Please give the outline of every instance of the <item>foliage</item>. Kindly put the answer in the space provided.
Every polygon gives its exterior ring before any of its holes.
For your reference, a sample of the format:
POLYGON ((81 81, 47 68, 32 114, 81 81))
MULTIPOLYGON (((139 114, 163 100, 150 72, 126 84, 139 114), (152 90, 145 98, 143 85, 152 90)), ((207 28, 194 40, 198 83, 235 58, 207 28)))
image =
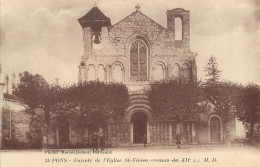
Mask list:
POLYGON ((66 96, 70 98, 66 99, 71 103, 75 105, 80 112, 77 118, 79 126, 86 125, 94 129, 105 126, 109 119, 113 119, 117 120, 123 117, 124 113, 128 103, 128 91, 125 85, 116 83, 105 83, 97 81, 93 81, 89 82, 85 82, 72 85, 66 89, 66 96))
POLYGON ((51 85, 41 76, 37 74, 33 75, 26 71, 20 74, 20 82, 15 86, 14 93, 20 100, 22 105, 26 108, 26 112, 31 116, 33 122, 42 123, 43 131, 43 135, 47 136, 50 120, 55 119, 61 122, 69 118, 72 119, 76 119, 80 126, 85 125, 96 129, 101 126, 104 126, 111 118, 117 120, 123 117, 128 101, 128 91, 125 85, 122 84, 112 83, 107 84, 102 82, 85 82, 63 87, 57 84, 51 85))
POLYGON ((224 120, 226 118, 232 106, 235 106, 238 102, 243 86, 232 82, 226 82, 222 81, 224 82, 208 82, 204 83, 204 90, 206 97, 207 100, 212 104, 213 104, 217 113, 223 116, 224 120))
POLYGON ((20 81, 17 85, 16 85, 13 93, 19 98, 22 104, 26 109, 26 112, 32 115, 33 119, 34 117, 36 121, 44 121, 38 111, 40 109, 44 110, 45 106, 45 105, 42 103, 46 101, 46 97, 48 93, 49 87, 50 87, 46 80, 41 76, 37 74, 33 75, 26 71, 20 74, 19 73, 20 81))
POLYGON ((218 70, 218 64, 215 57, 212 55, 209 59, 209 63, 208 61, 206 68, 205 66, 204 70, 206 73, 207 78, 208 76, 207 82, 210 82, 214 83, 218 81, 220 76, 221 71, 218 70))
POLYGON ((206 110, 205 97, 203 91, 201 82, 181 82, 174 80, 168 80, 168 81, 152 83, 149 91, 148 89, 148 96, 151 103, 151 106, 156 117, 165 120, 171 120, 179 122, 185 120, 193 120, 198 118, 199 114, 205 112, 206 110))
POLYGON ((240 120, 244 122, 252 124, 251 125, 251 134, 253 134, 253 130, 254 124, 260 121, 260 86, 255 84, 248 84, 242 91, 241 95, 236 105, 237 114, 239 119, 240 120))

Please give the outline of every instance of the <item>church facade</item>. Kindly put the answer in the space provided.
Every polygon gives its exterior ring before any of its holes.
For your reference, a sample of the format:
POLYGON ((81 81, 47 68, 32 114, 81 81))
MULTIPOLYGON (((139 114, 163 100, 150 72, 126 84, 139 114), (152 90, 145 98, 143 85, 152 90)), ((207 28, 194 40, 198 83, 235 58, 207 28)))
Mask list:
MULTIPOLYGON (((93 7, 89 12, 78 20, 82 28, 84 48, 84 53, 81 58, 78 76, 79 82, 98 80, 109 83, 114 82, 122 83, 127 86, 129 93, 129 104, 125 112, 124 118, 119 122, 111 120, 105 129, 99 129, 106 135, 106 145, 111 147, 130 146, 142 143, 145 139, 149 145, 176 145, 176 132, 181 132, 182 144, 197 144, 220 143, 230 142, 236 138, 236 125, 234 109, 231 109, 228 118, 223 118, 215 111, 214 106, 209 107, 208 113, 201 115, 199 120, 189 121, 178 123, 170 121, 162 121, 153 116, 148 97, 145 92, 151 82, 172 79, 191 80, 197 78, 197 68, 195 58, 198 55, 190 50, 190 11, 178 8, 166 11, 167 24, 166 28, 157 23, 140 11, 138 4, 134 12, 117 23, 112 26, 110 19, 101 12, 97 7, 93 7), (177 36, 177 30, 176 18, 180 21, 180 31, 177 36)), ((30 116, 25 113, 20 109, 10 107, 19 104, 8 96, 1 93, 3 101, 7 101, 2 107, 2 135, 2 139, 6 139, 7 142, 11 140, 29 147, 58 148, 81 148, 89 146, 95 130, 77 126, 77 121, 73 118, 63 121, 51 121, 47 132, 40 127, 30 128, 30 116), (12 103, 9 104, 10 99, 12 103)))
MULTIPOLYGON (((174 145, 176 142, 176 132, 180 131, 182 135, 182 142, 187 144, 206 143, 222 143, 228 140, 230 141, 235 138, 235 122, 234 111, 231 110, 230 118, 225 119, 226 121, 214 112, 214 107, 210 110, 208 114, 201 116, 200 122, 185 122, 178 124, 171 122, 162 122, 153 117, 147 96, 144 92, 151 82, 170 79, 179 78, 186 80, 190 80, 197 76, 197 68, 195 58, 198 55, 190 50, 190 12, 180 8, 166 11, 167 23, 166 28, 157 23, 140 11, 138 4, 134 12, 117 23, 112 26, 109 18, 102 13, 97 7, 93 7, 89 12, 78 20, 82 28, 84 47, 84 51, 79 68, 79 82, 85 81, 98 80, 105 82, 118 82, 123 83, 127 86, 130 96, 130 103, 125 113, 125 118, 120 122, 115 122, 111 121, 106 132, 108 145, 115 146, 126 145, 138 143, 142 143, 145 138, 150 145, 174 145), (181 21, 181 32, 176 31, 176 23, 177 18, 181 21), (177 33, 181 33, 181 37, 177 40, 177 33)), ((70 140, 73 142, 73 135, 70 140)))

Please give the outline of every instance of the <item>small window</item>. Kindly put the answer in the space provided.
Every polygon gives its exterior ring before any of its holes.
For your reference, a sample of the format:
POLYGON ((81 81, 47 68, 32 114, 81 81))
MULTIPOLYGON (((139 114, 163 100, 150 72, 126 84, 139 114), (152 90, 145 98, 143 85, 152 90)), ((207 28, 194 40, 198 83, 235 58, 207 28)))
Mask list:
POLYGON ((88 74, 88 81, 94 81, 96 77, 95 74, 95 66, 93 65, 89 65, 88 74))
POLYGON ((154 75, 154 80, 157 81, 164 80, 164 69, 162 64, 157 64, 155 68, 154 75))
POLYGON ((122 67, 121 66, 117 64, 118 65, 115 65, 113 73, 114 79, 114 81, 119 83, 123 82, 123 74, 122 67))
POLYGON ((182 40, 182 22, 181 18, 177 17, 174 19, 175 25, 175 40, 182 40))
POLYGON ((104 82, 105 80, 105 73, 104 66, 103 65, 99 65, 98 67, 97 74, 97 79, 100 81, 104 82))

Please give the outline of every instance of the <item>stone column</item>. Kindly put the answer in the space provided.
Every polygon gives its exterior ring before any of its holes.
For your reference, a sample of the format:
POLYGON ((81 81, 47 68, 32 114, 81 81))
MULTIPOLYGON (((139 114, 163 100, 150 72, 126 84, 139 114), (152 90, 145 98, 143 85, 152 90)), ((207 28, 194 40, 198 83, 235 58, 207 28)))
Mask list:
POLYGON ((195 144, 196 142, 196 131, 194 122, 192 122, 191 126, 192 140, 192 144, 195 144))
POLYGON ((166 123, 165 126, 164 130, 165 134, 165 143, 169 142, 168 133, 168 123, 166 123))
POLYGON ((104 70, 104 76, 105 74, 104 78, 104 82, 108 82, 107 75, 107 68, 105 66, 103 70, 104 70))
POLYGON ((130 143, 133 143, 133 122, 131 122, 130 125, 130 143))
POLYGON ((160 126, 158 121, 156 124, 156 132, 157 130, 156 136, 157 134, 156 142, 159 143, 160 141, 160 126))
POLYGON ((173 144, 172 143, 172 123, 169 123, 168 129, 169 133, 168 132, 169 136, 169 145, 173 144))
POLYGON ((187 124, 187 142, 190 142, 191 140, 191 134, 190 136, 191 132, 190 123, 189 121, 187 124))
POLYGON ((97 81, 98 75, 98 67, 95 67, 95 81, 97 81))
POLYGON ((111 126, 112 125, 108 124, 108 132, 107 133, 108 139, 107 139, 109 144, 111 144, 111 132, 112 134, 111 126))
POLYGON ((173 67, 170 65, 169 64, 167 68, 168 68, 167 72, 168 71, 167 75, 167 79, 171 78, 172 76, 173 67))
POLYGON ((90 68, 86 67, 85 72, 85 80, 87 83, 88 79, 88 73, 89 69, 90 68))
POLYGON ((106 67, 106 74, 105 72, 106 76, 106 82, 108 82, 109 84, 110 80, 110 66, 108 64, 106 67))
POLYGON ((160 127, 160 134, 161 138, 160 142, 163 143, 164 141, 164 133, 163 124, 161 122, 160 127))
POLYGON ((152 73, 151 78, 152 76, 151 80, 154 81, 155 81, 154 76, 155 70, 154 66, 152 69, 152 73))
POLYGON ((72 145, 73 142, 72 141, 72 130, 71 121, 69 119, 69 141, 72 145))
POLYGON ((109 66, 109 82, 113 82, 113 71, 112 73, 113 69, 112 66, 109 66))
POLYGON ((122 83, 125 83, 125 68, 120 69, 122 70, 122 83))
POLYGON ((150 143, 150 129, 151 129, 149 125, 149 122, 147 120, 147 143, 150 143))
POLYGON ((56 136, 55 141, 56 139, 56 147, 59 147, 59 125, 56 124, 55 126, 56 126, 55 130, 57 131, 55 131, 56 135, 54 136, 56 136))

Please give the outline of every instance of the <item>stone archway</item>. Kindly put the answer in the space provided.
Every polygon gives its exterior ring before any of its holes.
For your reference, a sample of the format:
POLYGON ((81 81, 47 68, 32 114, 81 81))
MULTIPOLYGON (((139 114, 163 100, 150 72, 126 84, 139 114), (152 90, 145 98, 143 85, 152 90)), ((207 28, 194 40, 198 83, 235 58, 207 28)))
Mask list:
POLYGON ((143 143, 143 142, 146 136, 146 142, 147 140, 147 136, 149 124, 148 126, 148 118, 145 113, 141 112, 137 112, 132 116, 131 121, 131 127, 132 139, 133 143, 143 143))
MULTIPOLYGON (((130 143, 134 143, 134 122, 136 127, 138 127, 138 120, 139 119, 141 119, 139 120, 147 123, 145 124, 140 124, 139 126, 141 126, 146 129, 147 143, 150 143, 150 134, 149 127, 150 121, 152 121, 151 109, 149 105, 146 103, 148 103, 148 99, 147 95, 143 94, 134 94, 130 95, 130 104, 126 111, 125 117, 125 121, 129 123, 130 125, 130 139, 130 143)), ((145 130, 144 129, 142 133, 140 132, 139 136, 143 136, 145 134, 145 130)))

